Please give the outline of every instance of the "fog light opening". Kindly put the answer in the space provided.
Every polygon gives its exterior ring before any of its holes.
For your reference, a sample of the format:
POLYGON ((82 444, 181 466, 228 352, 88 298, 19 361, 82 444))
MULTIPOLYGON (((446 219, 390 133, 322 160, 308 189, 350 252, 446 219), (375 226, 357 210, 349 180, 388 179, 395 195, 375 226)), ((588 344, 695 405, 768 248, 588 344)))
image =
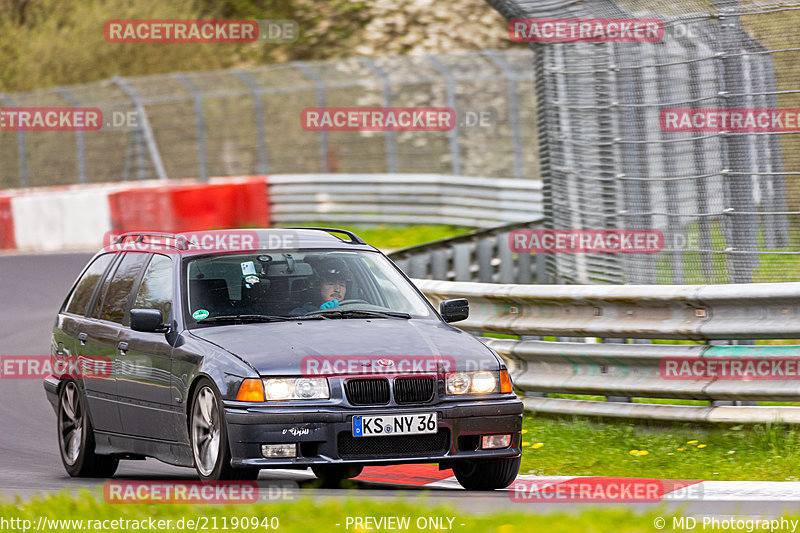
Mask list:
POLYGON ((511 443, 511 434, 506 434, 504 435, 486 435, 482 436, 481 441, 481 449, 500 449, 509 447, 511 443))
POLYGON ((293 458, 297 456, 297 445, 294 443, 290 444, 262 444, 261 449, 262 456, 266 458, 293 458))

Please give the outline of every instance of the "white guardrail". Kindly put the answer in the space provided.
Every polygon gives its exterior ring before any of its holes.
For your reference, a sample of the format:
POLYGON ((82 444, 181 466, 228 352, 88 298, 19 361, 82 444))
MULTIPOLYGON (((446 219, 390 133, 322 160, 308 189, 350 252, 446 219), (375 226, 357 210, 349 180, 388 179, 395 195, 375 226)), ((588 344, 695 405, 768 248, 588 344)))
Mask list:
POLYGON ((343 225, 352 224, 443 224, 482 228, 535 219, 542 215, 542 186, 540 181, 527 179, 509 179, 423 174, 291 174, 293 175, 269 175, 269 192, 273 224, 285 224, 314 221, 343 225))
POLYGON ((800 346, 677 344, 649 344, 647 339, 710 341, 800 338, 800 283, 745 284, 696 286, 644 285, 508 285, 414 279, 415 283, 436 306, 445 299, 468 298, 471 317, 454 325, 474 333, 496 333, 521 336, 521 340, 481 338, 506 360, 518 391, 527 393, 523 400, 528 410, 557 415, 581 415, 724 423, 800 423, 800 406, 729 405, 759 401, 800 402, 800 376, 772 377, 747 380, 704 376, 691 379, 665 378, 663 365, 666 359, 707 363, 710 358, 781 360, 800 364, 800 346), (703 400, 709 405, 666 405, 654 403, 627 403, 632 398, 661 398, 703 400), (609 401, 548 398, 547 393, 605 396, 609 401), (573 342, 530 340, 528 336, 573 337, 573 342))

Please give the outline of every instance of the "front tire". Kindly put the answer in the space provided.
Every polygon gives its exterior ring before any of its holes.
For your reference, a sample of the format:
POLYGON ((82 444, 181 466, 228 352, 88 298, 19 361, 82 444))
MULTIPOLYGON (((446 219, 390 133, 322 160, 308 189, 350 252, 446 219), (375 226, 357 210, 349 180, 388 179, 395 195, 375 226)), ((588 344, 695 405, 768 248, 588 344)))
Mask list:
POLYGON ((77 385, 74 381, 69 381, 60 389, 57 420, 59 445, 62 462, 68 474, 73 477, 105 478, 113 476, 119 464, 119 460, 112 456, 96 454, 93 429, 91 425, 83 396, 77 385))
POLYGON ((494 490, 508 487, 516 478, 520 468, 522 456, 515 458, 490 459, 470 461, 463 461, 455 464, 453 468, 455 476, 462 487, 468 490, 494 490))
POLYGON ((256 480, 259 474, 260 469, 239 469, 231 467, 231 457, 227 435, 227 429, 219 393, 209 379, 202 378, 195 389, 189 421, 191 446, 196 470, 200 479, 204 481, 219 480, 256 480))

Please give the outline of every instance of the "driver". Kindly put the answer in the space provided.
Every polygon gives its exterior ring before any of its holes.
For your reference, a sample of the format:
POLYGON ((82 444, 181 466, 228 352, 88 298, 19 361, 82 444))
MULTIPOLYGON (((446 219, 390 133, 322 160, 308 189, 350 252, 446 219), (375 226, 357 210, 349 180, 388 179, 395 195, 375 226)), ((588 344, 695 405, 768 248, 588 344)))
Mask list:
POLYGON ((316 272, 318 278, 319 290, 319 300, 316 302, 308 302, 304 306, 291 310, 290 315, 297 315, 309 313, 317 310, 334 308, 339 306, 339 302, 346 298, 348 275, 346 266, 342 260, 337 258, 329 258, 323 260, 319 265, 316 272))

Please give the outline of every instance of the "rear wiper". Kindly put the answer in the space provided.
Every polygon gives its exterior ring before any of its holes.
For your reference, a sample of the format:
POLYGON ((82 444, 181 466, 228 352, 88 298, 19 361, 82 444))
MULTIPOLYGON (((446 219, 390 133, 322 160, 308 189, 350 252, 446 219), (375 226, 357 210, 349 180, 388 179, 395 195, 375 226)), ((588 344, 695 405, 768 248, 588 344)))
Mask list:
POLYGON ((242 315, 225 315, 205 318, 200 320, 199 323, 232 322, 280 322, 300 320, 318 319, 322 319, 325 317, 317 316, 298 316, 294 317, 273 315, 247 314, 242 315))
POLYGON ((331 310, 317 312, 318 315, 322 315, 329 318, 395 318, 410 319, 411 315, 406 313, 387 311, 361 310, 356 309, 352 310, 340 310, 335 309, 331 310))

